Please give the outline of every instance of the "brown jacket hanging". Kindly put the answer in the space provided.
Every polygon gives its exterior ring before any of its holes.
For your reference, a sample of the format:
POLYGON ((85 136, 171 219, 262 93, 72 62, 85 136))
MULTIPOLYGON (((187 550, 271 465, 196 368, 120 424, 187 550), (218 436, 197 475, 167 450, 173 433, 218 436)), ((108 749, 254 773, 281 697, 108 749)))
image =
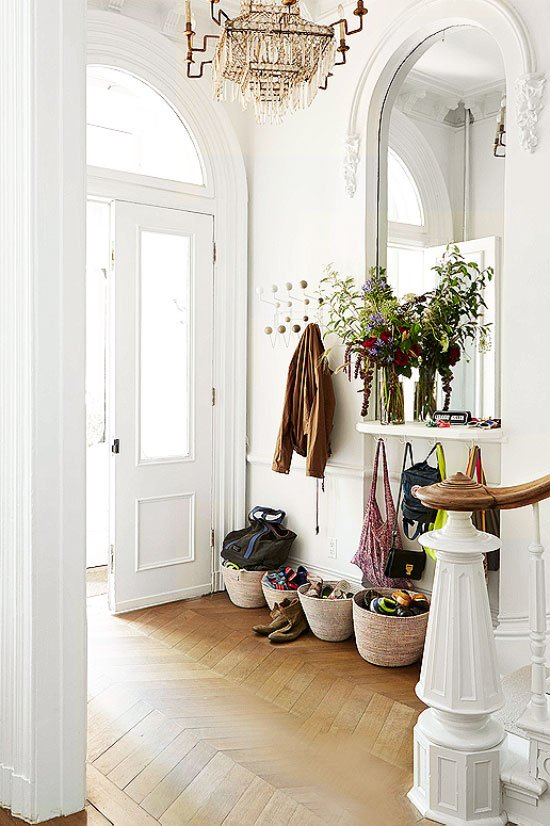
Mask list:
POLYGON ((282 418, 272 468, 276 472, 289 473, 293 451, 306 457, 306 475, 323 479, 327 460, 330 455, 330 435, 333 426, 335 402, 331 371, 325 359, 322 358, 324 351, 320 330, 317 324, 309 324, 301 337, 289 367, 282 418))

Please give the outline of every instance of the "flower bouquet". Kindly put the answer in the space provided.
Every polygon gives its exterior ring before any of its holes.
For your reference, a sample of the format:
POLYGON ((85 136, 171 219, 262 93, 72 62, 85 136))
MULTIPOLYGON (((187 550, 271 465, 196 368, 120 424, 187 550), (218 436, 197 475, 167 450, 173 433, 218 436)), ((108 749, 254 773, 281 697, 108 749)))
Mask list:
POLYGON ((433 290, 418 296, 409 294, 400 302, 394 293, 383 268, 372 268, 364 285, 358 286, 353 278, 343 278, 330 266, 320 284, 320 299, 327 315, 326 334, 335 334, 344 346, 344 359, 337 371, 343 371, 350 381, 354 378, 362 381, 362 417, 368 414, 375 374, 379 376, 380 419, 384 423, 404 421, 402 377, 411 377, 413 368, 418 368, 419 374, 415 403, 415 418, 431 418, 436 408, 436 377, 440 375, 444 397, 444 409, 449 410, 452 389, 453 369, 462 357, 469 342, 476 342, 481 353, 490 348, 489 325, 482 322, 485 308, 484 289, 493 276, 492 268, 481 269, 477 263, 466 261, 456 245, 449 245, 439 263, 433 268, 437 274, 437 285, 433 290))
POLYGON ((429 418, 435 411, 435 381, 439 374, 444 397, 443 410, 449 410, 452 390, 453 369, 465 354, 468 343, 474 343, 482 353, 490 350, 490 325, 482 322, 486 306, 484 295, 485 286, 493 279, 494 271, 490 266, 482 270, 476 262, 467 262, 456 245, 449 245, 441 259, 433 268, 437 274, 437 285, 435 289, 420 296, 408 296, 404 298, 406 311, 419 323, 421 331, 420 338, 422 357, 420 361, 416 403, 418 418, 429 418))
POLYGON ((371 268, 368 279, 361 287, 357 287, 353 279, 341 279, 336 271, 330 268, 321 282, 321 298, 328 315, 327 332, 336 334, 345 346, 344 361, 340 368, 350 378, 360 378, 362 382, 362 417, 368 413, 375 373, 379 373, 380 381, 381 420, 388 423, 404 421, 403 394, 400 380, 402 376, 411 377, 413 367, 418 367, 422 351, 420 343, 421 325, 415 317, 416 307, 411 312, 407 306, 401 306, 387 280, 386 271, 381 268, 371 268))

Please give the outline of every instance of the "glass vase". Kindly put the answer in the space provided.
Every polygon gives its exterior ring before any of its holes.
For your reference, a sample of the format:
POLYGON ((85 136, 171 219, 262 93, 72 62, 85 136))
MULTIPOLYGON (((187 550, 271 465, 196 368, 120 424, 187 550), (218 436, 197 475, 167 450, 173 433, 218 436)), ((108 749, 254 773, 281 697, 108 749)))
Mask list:
POLYGON ((404 409, 404 400, 403 385, 393 368, 389 367, 379 371, 379 416, 381 424, 401 424, 405 422, 404 409))
POLYGON ((434 369, 423 367, 419 367, 419 379, 415 384, 414 409, 414 421, 427 421, 432 419, 437 407, 436 384, 436 373, 434 369))

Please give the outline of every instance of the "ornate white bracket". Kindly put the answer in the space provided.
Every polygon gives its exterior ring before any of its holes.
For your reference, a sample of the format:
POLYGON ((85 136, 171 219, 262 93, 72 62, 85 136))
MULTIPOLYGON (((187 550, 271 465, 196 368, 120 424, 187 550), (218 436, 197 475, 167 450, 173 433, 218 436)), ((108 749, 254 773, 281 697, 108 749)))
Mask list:
POLYGON ((359 151, 360 139, 358 135, 354 134, 349 134, 345 139, 344 172, 345 189, 347 196, 352 197, 355 195, 357 183, 357 169, 359 162, 359 151))
POLYGON ((542 100, 546 81, 546 75, 538 73, 529 73, 518 78, 515 85, 517 105, 517 121, 520 133, 520 144, 523 149, 529 152, 533 152, 538 144, 537 125, 539 114, 543 106, 542 100))

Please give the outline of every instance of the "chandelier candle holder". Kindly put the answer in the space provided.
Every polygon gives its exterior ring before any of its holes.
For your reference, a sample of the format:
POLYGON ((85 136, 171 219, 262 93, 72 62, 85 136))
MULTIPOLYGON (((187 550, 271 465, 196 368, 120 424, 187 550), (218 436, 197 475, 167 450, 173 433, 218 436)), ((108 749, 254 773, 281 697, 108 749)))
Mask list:
POLYGON ((321 25, 301 17, 299 0, 282 0, 278 3, 255 0, 241 0, 240 15, 231 19, 219 6, 220 0, 210 0, 211 18, 222 29, 221 34, 204 34, 200 47, 194 45, 196 36, 190 0, 185 1, 185 24, 187 76, 191 78, 202 78, 205 65, 212 64, 213 92, 216 100, 240 100, 244 109, 253 104, 257 121, 279 123, 287 112, 310 106, 319 89, 326 89, 334 67, 346 64, 347 38, 363 30, 363 18, 368 13, 363 0, 358 0, 352 15, 359 19, 354 29, 349 26, 342 7, 339 5, 339 19, 328 25, 321 25), (212 57, 206 58, 212 46, 211 41, 217 41, 212 57), (195 55, 204 55, 205 59, 196 60, 195 55))

